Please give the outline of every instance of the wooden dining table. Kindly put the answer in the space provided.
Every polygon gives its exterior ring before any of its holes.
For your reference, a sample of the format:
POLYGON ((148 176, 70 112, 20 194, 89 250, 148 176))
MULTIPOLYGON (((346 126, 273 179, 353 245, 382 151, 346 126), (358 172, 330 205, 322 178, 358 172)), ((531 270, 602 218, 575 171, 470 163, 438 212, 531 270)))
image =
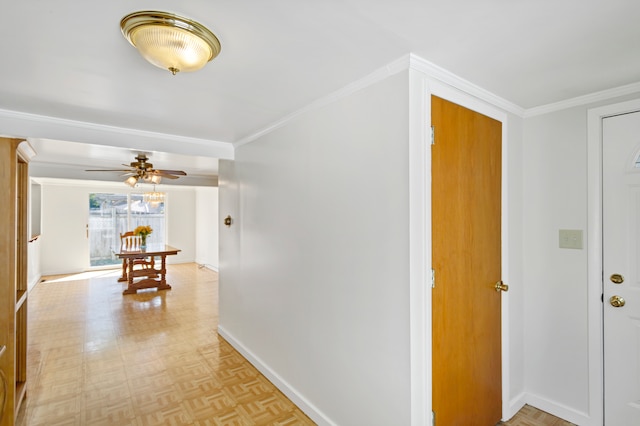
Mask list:
POLYGON ((117 281, 126 281, 128 284, 127 288, 123 291, 123 295, 130 294, 134 294, 141 289, 155 288, 158 290, 166 290, 172 288, 166 281, 166 257, 169 255, 176 255, 181 250, 168 245, 160 244, 150 244, 144 249, 137 248, 131 250, 121 249, 116 252, 117 257, 124 260, 123 264, 122 277, 117 281), (144 259, 149 257, 158 257, 161 259, 160 264, 160 269, 154 268, 134 269, 135 260, 144 259))

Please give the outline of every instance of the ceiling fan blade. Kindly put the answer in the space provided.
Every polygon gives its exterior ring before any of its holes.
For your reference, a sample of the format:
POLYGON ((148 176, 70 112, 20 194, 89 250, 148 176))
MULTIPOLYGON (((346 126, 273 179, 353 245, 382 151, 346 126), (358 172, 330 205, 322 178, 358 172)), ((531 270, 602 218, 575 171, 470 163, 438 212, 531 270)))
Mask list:
MULTIPOLYGON (((145 181, 146 182, 150 182, 152 176, 156 176, 171 179, 176 179, 181 176, 187 176, 186 172, 178 170, 153 169, 153 165, 147 161, 148 157, 144 154, 140 154, 135 157, 137 161, 131 163, 130 165, 126 164, 121 164, 126 169, 95 169, 85 170, 91 172, 120 172, 122 177, 136 177, 145 181)), ((160 181, 158 179, 155 183, 160 181)))
POLYGON ((159 176, 163 178, 174 179, 178 179, 178 176, 173 176, 175 175, 168 174, 158 171, 154 171, 152 174, 159 176))
POLYGON ((187 175, 186 172, 178 170, 171 170, 161 169, 157 169, 153 171, 162 173, 176 175, 185 176, 187 175))

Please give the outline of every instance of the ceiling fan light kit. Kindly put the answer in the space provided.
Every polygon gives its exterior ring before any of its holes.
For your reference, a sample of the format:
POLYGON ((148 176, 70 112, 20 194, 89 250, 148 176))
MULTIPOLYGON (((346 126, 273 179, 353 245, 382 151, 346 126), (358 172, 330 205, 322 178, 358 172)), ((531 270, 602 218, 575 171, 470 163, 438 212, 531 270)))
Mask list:
POLYGON ((135 187, 138 181, 138 180, 137 176, 130 176, 125 180, 125 184, 126 184, 131 187, 135 187))
POLYGON ((169 13, 157 11, 138 11, 123 17, 120 24, 123 35, 139 52, 150 63, 160 68, 169 70, 174 75, 180 72, 192 72, 200 69, 220 53, 221 47, 219 40, 211 31, 201 24, 193 20, 169 13))
POLYGON ((144 174, 140 176, 131 176, 125 180, 125 184, 126 184, 132 187, 132 188, 136 186, 139 181, 142 180, 146 183, 154 184, 159 184, 161 181, 161 177, 157 175, 144 175, 144 174))

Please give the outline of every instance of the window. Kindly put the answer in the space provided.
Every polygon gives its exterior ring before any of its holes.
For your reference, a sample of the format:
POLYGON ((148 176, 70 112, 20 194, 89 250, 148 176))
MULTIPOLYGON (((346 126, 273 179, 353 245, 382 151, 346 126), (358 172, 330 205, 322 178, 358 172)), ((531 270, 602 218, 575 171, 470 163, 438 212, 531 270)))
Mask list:
POLYGON ((154 243, 165 244, 165 202, 143 202, 143 194, 122 194, 90 193, 89 198, 89 223, 88 227, 90 250, 90 266, 113 265, 122 262, 114 255, 114 251, 120 248, 120 234, 132 230, 141 225, 149 225, 154 230, 147 239, 148 243, 154 243))

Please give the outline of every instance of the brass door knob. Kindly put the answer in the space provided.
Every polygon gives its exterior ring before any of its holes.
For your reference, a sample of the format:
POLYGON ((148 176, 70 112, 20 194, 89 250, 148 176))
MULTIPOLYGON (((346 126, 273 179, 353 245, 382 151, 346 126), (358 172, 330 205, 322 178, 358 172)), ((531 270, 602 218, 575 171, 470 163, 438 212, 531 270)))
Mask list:
POLYGON ((499 281, 495 284, 495 288, 497 292, 503 291, 506 292, 508 291, 509 287, 508 285, 503 283, 503 281, 499 281))
POLYGON ((615 295, 609 299, 611 305, 617 308, 618 307, 622 307, 624 306, 626 302, 625 301, 621 296, 615 295))
POLYGON ((620 284, 624 282, 624 278, 622 275, 615 273, 617 274, 612 274, 610 277, 610 281, 616 284, 620 284))

